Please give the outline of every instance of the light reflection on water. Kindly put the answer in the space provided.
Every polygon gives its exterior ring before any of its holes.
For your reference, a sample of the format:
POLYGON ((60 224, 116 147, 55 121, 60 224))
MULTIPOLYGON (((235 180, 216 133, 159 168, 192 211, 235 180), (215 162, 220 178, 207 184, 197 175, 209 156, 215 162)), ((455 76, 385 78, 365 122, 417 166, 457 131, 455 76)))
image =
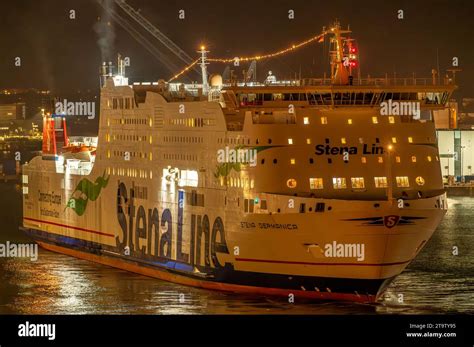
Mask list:
MULTIPOLYGON (((38 261, 33 263, 25 259, 0 259, 0 314, 204 314, 326 314, 423 313, 474 312, 474 234, 471 217, 474 212, 474 198, 450 199, 450 210, 433 237, 414 262, 390 285, 382 302, 372 305, 331 302, 297 302, 291 305, 283 299, 235 295, 183 286, 162 281, 46 251, 41 249, 38 261), (453 245, 459 248, 459 256, 452 256, 453 245), (403 294, 403 303, 399 303, 399 294, 403 294)), ((0 230, 0 241, 29 242, 17 229, 20 218, 17 214, 0 217, 6 226, 0 230)), ((22 208, 17 204, 0 202, 0 211, 22 208)), ((6 188, 0 186, 0 192, 6 188)))

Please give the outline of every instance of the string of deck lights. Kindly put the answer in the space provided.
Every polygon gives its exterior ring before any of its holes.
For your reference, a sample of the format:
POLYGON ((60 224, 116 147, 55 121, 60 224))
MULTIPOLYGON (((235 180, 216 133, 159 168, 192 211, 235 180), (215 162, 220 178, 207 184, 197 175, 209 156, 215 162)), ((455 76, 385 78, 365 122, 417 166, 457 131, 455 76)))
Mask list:
POLYGON ((190 69, 199 62, 200 59, 197 59, 178 73, 168 80, 168 83, 174 80, 179 77, 190 69))
MULTIPOLYGON (((315 41, 322 42, 325 32, 297 44, 293 44, 293 45, 285 49, 272 53, 247 57, 221 58, 207 58, 206 60, 210 62, 227 63, 231 63, 236 61, 241 62, 266 59, 271 58, 285 54, 293 51, 309 44, 315 41)), ((198 59, 192 63, 168 80, 169 83, 174 80, 186 72, 190 69, 200 61, 200 59, 198 59)))

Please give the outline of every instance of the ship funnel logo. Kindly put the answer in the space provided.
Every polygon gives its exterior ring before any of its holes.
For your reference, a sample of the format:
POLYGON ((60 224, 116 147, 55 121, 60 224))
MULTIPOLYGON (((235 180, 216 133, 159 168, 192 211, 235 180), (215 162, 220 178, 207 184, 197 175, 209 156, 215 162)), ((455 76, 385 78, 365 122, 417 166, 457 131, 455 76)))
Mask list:
POLYGON ((77 185, 71 197, 66 204, 66 208, 70 208, 74 210, 78 216, 82 216, 86 209, 89 200, 94 201, 99 197, 101 190, 107 186, 110 176, 106 178, 105 175, 105 170, 103 175, 98 177, 94 183, 85 178, 80 181, 77 185))

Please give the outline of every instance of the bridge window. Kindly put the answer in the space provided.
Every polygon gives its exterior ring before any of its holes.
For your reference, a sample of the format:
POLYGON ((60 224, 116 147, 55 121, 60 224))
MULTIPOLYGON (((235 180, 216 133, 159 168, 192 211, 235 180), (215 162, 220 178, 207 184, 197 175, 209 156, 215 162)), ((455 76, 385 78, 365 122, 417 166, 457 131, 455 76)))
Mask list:
POLYGON ((347 122, 349 125, 353 124, 352 119, 349 118, 347 121, 347 122))
POLYGON ((304 123, 305 125, 309 124, 309 118, 308 117, 304 117, 303 121, 304 119, 304 123))
POLYGON ((394 124, 395 122, 395 118, 393 116, 389 116, 388 119, 390 124, 394 124))
POLYGON ((292 145, 293 143, 293 139, 291 138, 288 139, 288 144, 292 145))
POLYGON ((374 116, 372 118, 372 123, 374 124, 378 124, 378 117, 374 116))
POLYGON ((413 143, 413 138, 412 137, 408 137, 408 141, 409 143, 413 143))
POLYGON ((306 141, 307 144, 311 144, 311 139, 309 138, 307 138, 306 141))
POLYGON ((412 156, 411 159, 412 162, 416 162, 417 161, 416 156, 412 156))
POLYGON ((326 123, 327 125, 327 117, 321 117, 321 124, 325 125, 326 123))

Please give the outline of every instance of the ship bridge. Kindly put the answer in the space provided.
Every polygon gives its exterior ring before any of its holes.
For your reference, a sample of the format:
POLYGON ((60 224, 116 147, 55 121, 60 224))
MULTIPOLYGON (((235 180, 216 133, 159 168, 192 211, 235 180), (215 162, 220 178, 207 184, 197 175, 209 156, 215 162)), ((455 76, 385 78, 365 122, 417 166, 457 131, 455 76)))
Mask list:
POLYGON ((337 85, 331 84, 331 79, 313 79, 300 80, 287 84, 257 85, 245 86, 236 85, 223 88, 222 92, 226 108, 231 109, 261 107, 286 107, 290 104, 297 106, 326 106, 331 107, 346 106, 363 106, 378 107, 382 102, 390 100, 402 102, 419 102, 422 108, 435 110, 444 108, 452 93, 456 87, 451 79, 445 79, 444 83, 433 83, 430 79, 420 78, 368 78, 354 81, 352 85, 337 85))

